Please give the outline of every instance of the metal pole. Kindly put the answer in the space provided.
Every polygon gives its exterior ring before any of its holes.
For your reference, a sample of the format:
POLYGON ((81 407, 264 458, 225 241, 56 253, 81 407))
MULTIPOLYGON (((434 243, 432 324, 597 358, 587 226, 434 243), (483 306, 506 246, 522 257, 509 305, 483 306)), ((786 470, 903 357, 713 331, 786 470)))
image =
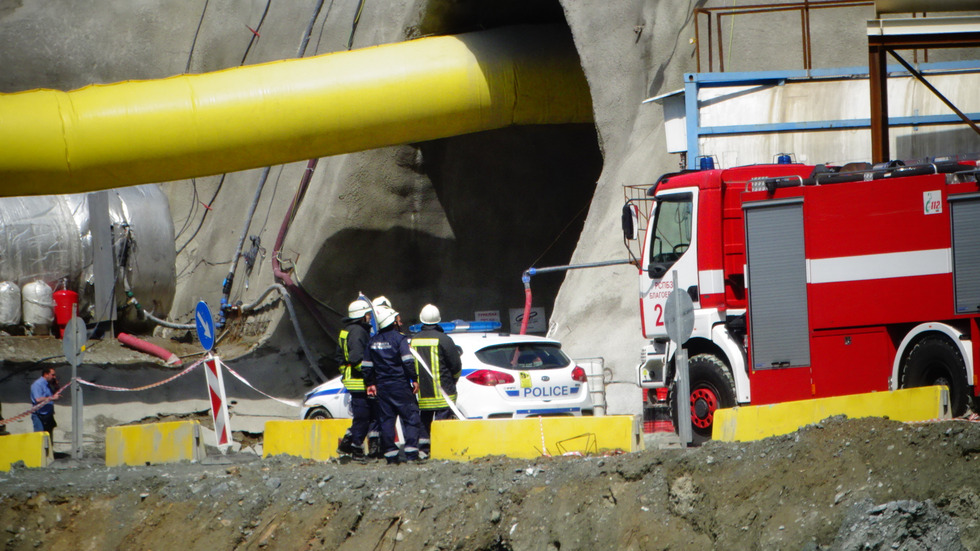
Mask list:
MULTIPOLYGON (((678 342, 675 357, 677 368, 677 402, 678 406, 677 419, 679 424, 678 429, 678 434, 683 447, 692 444, 692 433, 690 405, 690 390, 689 369, 687 352, 682 343, 678 342)), ((674 300, 674 315, 676 320, 681 320, 683 312, 680 300, 674 300)), ((676 270, 673 270, 673 289, 678 290, 678 275, 676 270)))
MULTIPOLYGON (((77 382, 77 367, 79 363, 77 355, 73 355, 70 359, 72 367, 72 373, 71 377, 72 385, 72 455, 73 459, 79 460, 83 458, 83 446, 82 442, 83 428, 83 398, 82 385, 77 382)), ((77 306, 73 304, 71 320, 76 320, 76 314, 77 306)), ((63 338, 67 337, 63 334, 63 338)))
POLYGON ((925 78, 922 74, 913 67, 893 50, 887 50, 899 63, 936 96, 978 134, 980 134, 980 128, 971 119, 929 82, 925 78))
POLYGON ((616 260, 588 263, 568 265, 557 266, 538 268, 529 268, 526 273, 531 276, 539 274, 585 268, 609 266, 614 265, 629 264, 632 262, 628 259, 623 260, 616 260))
POLYGON ((606 261, 569 265, 558 266, 539 268, 530 268, 522 274, 522 280, 525 290, 525 306, 521 326, 520 335, 526 334, 527 324, 532 304, 531 295, 530 280, 531 276, 538 274, 585 268, 599 267, 624 264, 632 264, 631 259, 621 260, 606 261))
POLYGON ((869 71, 870 107, 871 120, 870 125, 872 153, 872 163, 879 163, 887 161, 890 155, 889 149, 887 80, 886 49, 882 45, 869 44, 869 71))

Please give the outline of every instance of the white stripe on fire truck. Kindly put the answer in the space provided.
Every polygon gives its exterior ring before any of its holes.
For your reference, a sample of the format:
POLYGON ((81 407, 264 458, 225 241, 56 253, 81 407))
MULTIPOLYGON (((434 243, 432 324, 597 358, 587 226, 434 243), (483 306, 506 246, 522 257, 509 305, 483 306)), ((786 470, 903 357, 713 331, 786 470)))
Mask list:
POLYGON ((949 248, 936 249, 821 259, 807 259, 807 282, 813 284, 932 275, 951 273, 951 252, 949 248))
POLYGON ((713 294, 723 294, 725 291, 724 278, 724 274, 723 270, 702 270, 698 272, 700 289, 699 290, 700 295, 713 294))

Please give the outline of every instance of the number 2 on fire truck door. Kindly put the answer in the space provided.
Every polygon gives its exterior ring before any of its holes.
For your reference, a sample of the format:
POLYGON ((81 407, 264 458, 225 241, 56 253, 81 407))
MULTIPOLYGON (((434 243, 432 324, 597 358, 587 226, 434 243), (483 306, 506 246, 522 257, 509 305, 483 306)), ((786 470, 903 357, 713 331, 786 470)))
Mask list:
POLYGON ((930 191, 923 192, 923 198, 924 214, 928 215, 931 214, 938 214, 942 213, 942 193, 938 190, 930 191))
POLYGON ((520 388, 532 388, 532 382, 530 373, 525 371, 519 372, 520 382, 520 388))

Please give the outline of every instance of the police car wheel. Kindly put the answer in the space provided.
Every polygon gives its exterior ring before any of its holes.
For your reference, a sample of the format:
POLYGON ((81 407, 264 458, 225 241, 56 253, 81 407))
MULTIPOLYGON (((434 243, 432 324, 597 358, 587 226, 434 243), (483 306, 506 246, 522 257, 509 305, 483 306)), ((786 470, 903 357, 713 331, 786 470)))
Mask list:
POLYGON ((328 410, 322 407, 317 407, 310 410, 306 415, 306 419, 332 419, 333 417, 328 410))

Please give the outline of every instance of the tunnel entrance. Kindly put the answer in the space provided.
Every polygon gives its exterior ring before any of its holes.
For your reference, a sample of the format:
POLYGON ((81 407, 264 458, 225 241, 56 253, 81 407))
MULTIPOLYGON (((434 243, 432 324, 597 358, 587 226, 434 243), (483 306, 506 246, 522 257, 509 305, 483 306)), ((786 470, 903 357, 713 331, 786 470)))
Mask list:
MULTIPOLYGON (((526 268, 567 264, 577 244, 603 165, 595 125, 589 123, 516 126, 366 152, 350 158, 344 174, 344 188, 357 190, 357 205, 378 205, 378 215, 390 218, 373 226, 394 225, 391 229, 372 229, 364 225, 347 224, 323 242, 306 280, 316 295, 345 308, 358 289, 371 296, 383 294, 392 300, 406 325, 416 323, 419 309, 426 303, 438 304, 444 320, 473 318, 476 311, 497 311, 504 331, 510 331, 509 310, 523 307, 524 294, 521 275, 526 268)), ((545 2, 430 2, 418 26, 408 32, 417 36, 457 34, 509 25, 547 24, 552 30, 556 23, 568 30, 560 4, 553 0, 545 2)), ((548 317, 563 279, 558 274, 535 281, 534 307, 543 307, 548 317)), ((562 37, 573 48, 570 29, 562 37)), ((346 192, 339 200, 354 201, 346 192)))
MULTIPOLYGON (((463 318, 478 310, 499 310, 504 331, 509 329, 508 309, 522 307, 523 291, 520 276, 526 268, 567 264, 577 244, 603 163, 594 124, 570 124, 513 127, 417 144, 422 158, 421 168, 433 186, 455 236, 437 256, 446 260, 432 267, 458 284, 451 302, 460 307, 463 318)), ((573 43, 561 4, 556 0, 482 0, 474 2, 439 0, 430 2, 419 29, 421 34, 453 34, 508 25, 558 24, 567 30, 566 39, 573 43)), ((545 307, 548 318, 563 278, 556 275, 535 281, 534 307, 545 307)))

